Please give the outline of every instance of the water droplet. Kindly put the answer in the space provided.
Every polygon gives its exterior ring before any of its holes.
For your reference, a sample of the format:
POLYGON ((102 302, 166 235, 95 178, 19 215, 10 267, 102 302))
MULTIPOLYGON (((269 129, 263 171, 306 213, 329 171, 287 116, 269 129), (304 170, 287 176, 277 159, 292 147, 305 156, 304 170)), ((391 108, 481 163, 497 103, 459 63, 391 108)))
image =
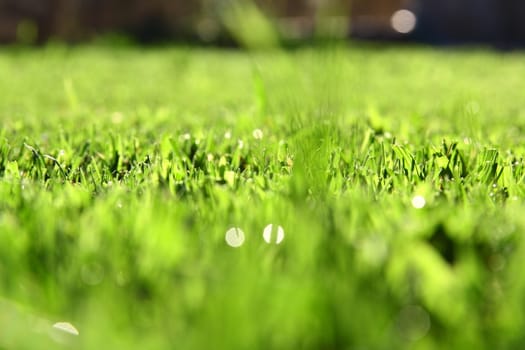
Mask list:
POLYGON ((425 198, 419 195, 415 195, 417 196, 414 196, 411 202, 413 207, 417 209, 421 209, 422 208, 426 205, 426 201, 425 198))
POLYGON ((111 116, 111 120, 113 124, 119 124, 123 122, 124 117, 123 113, 116 111, 118 112, 114 112, 111 116))
POLYGON ((279 244, 283 241, 284 237, 284 230, 281 226, 277 226, 277 231, 275 235, 273 233, 273 224, 269 224, 264 228, 263 233, 263 239, 264 239, 266 243, 270 244, 272 243, 279 244))
POLYGON ((53 328, 63 332, 66 333, 77 336, 79 335, 79 332, 71 323, 67 322, 58 322, 53 325, 53 328))
POLYGON ((82 266, 81 271, 81 277, 83 282, 88 285, 93 286, 100 284, 103 281, 105 273, 104 269, 102 265, 96 262, 90 262, 92 263, 87 263, 82 266))
POLYGON ((396 322, 396 328, 401 337, 409 341, 416 341, 422 338, 427 334, 431 327, 431 320, 429 315, 425 309, 417 305, 407 305, 399 312, 396 322))
POLYGON ((225 236, 225 240, 228 245, 235 248, 242 246, 245 240, 245 236, 243 231, 239 228, 233 227, 235 228, 231 228, 226 232, 225 236))
POLYGON ((358 247, 360 251, 363 261, 372 266, 379 266, 386 260, 388 253, 388 246, 385 240, 379 235, 376 234, 371 236, 367 237, 361 242, 359 243, 358 247))
POLYGON ((474 115, 478 114, 480 111, 480 106, 478 102, 476 101, 470 101, 466 104, 465 109, 465 111, 469 114, 474 115))
POLYGON ((263 133, 261 129, 255 129, 252 134, 254 138, 259 140, 263 138, 263 133))

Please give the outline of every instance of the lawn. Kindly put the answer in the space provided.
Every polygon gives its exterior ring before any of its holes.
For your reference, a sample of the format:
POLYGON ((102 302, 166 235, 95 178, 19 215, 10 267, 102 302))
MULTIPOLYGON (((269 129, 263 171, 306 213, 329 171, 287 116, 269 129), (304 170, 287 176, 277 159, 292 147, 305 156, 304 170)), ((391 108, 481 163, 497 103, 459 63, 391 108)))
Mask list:
POLYGON ((380 46, 349 43, 291 50, 248 51, 186 47, 109 47, 103 44, 71 47, 54 44, 36 49, 0 48, 0 349, 516 349, 525 347, 525 277, 523 273, 525 218, 525 53, 469 49, 439 49, 416 46, 380 46))

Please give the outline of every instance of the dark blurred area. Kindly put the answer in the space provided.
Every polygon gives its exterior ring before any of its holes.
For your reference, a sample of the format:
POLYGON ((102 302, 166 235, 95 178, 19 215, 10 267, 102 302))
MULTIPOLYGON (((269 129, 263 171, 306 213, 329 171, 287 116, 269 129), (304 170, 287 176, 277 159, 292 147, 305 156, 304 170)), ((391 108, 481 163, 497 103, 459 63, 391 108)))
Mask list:
MULTIPOLYGON (((321 14, 331 18, 342 17, 348 21, 350 4, 345 0, 307 0, 303 1, 285 0, 262 0, 256 1, 236 0, 60 0, 0 0, 0 43, 12 43, 18 41, 40 43, 53 39, 69 42, 83 41, 107 33, 116 33, 128 35, 140 42, 152 42, 181 39, 202 42, 218 42, 232 40, 232 36, 224 22, 224 18, 231 9, 235 9, 244 3, 254 5, 278 30, 283 37, 302 39, 311 35, 315 26, 316 16, 321 14)), ((348 32, 348 23, 344 32, 348 32)))
POLYGON ((413 40, 437 44, 480 43, 486 43, 498 46, 525 46, 525 1, 521 0, 372 0, 353 0, 352 9, 351 32, 355 38, 369 39, 396 40, 413 40))
MULTIPOLYGON (((59 40, 69 42, 79 42, 109 33, 120 33, 143 43, 178 40, 206 43, 235 43, 235 37, 232 33, 232 26, 225 22, 229 12, 239 4, 248 3, 255 6, 283 40, 303 40, 311 38, 320 32, 327 36, 350 37, 372 40, 413 40, 438 44, 473 43, 487 43, 504 46, 523 46, 525 42, 525 1, 521 0, 255 0, 53 0, 0 0, 0 43, 44 43, 50 40, 59 40)), ((249 20, 248 25, 242 26, 242 31, 250 32, 249 20)))

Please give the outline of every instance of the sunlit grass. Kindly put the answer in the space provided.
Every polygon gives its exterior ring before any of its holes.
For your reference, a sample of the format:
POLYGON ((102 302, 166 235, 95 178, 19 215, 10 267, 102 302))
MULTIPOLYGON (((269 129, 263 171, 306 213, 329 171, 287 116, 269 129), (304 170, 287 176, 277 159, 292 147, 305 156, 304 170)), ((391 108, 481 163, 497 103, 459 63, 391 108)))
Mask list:
POLYGON ((254 348, 370 349, 523 348, 525 279, 522 275, 524 216, 525 108, 520 104, 525 87, 523 54, 479 51, 445 51, 407 47, 347 47, 305 48, 291 52, 272 50, 253 53, 189 48, 119 48, 51 46, 35 50, 16 48, 0 51, 0 317, 0 349, 71 348, 151 349, 254 348))

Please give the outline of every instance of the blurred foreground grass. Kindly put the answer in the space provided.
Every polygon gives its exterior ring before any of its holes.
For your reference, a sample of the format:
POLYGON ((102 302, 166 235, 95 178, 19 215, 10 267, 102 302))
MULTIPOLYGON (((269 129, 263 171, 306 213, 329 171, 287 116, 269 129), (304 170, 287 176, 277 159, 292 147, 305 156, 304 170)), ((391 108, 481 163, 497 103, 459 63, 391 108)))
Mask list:
POLYGON ((0 52, 0 349, 70 348, 153 349, 249 349, 262 348, 363 349, 524 348, 525 277, 521 273, 525 249, 522 238, 525 227, 524 204, 525 107, 523 103, 525 64, 523 53, 497 53, 480 50, 444 51, 413 47, 370 47, 354 46, 248 53, 239 51, 174 48, 155 49, 51 46, 36 50, 12 48, 0 52), (269 223, 282 226, 286 235, 280 244, 266 244, 262 232, 269 223), (225 242, 225 232, 235 226, 245 232, 244 245, 234 249, 225 242), (70 322, 80 333, 75 336, 52 327, 57 322, 70 322))

